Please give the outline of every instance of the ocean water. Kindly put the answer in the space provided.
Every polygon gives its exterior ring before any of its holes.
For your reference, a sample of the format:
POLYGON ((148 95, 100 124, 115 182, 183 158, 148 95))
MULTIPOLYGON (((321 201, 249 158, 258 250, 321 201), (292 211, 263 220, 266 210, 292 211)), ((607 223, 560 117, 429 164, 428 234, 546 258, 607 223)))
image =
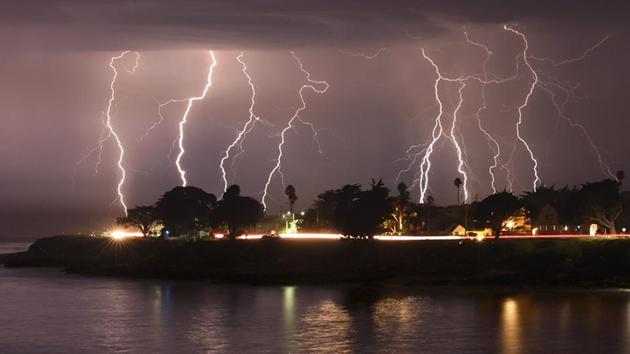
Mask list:
MULTIPOLYGON (((0 269, 0 353, 101 353, 118 352, 141 353, 360 353, 385 352, 408 353, 630 353, 630 292, 619 290, 519 290, 338 286, 268 286, 220 285, 199 281, 146 280, 72 275, 57 269, 0 269)), ((1 251, 17 246, 3 245, 1 251)))

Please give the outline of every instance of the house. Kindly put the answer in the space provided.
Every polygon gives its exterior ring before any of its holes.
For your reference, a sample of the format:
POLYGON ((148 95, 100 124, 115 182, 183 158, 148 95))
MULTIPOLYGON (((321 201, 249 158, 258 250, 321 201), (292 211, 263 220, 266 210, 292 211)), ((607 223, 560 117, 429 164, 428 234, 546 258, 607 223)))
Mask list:
POLYGON ((460 224, 458 224, 454 226, 453 225, 452 229, 449 234, 455 236, 470 236, 474 237, 487 236, 491 236, 492 234, 492 229, 488 228, 482 229, 470 229, 466 230, 466 228, 460 224))
POLYGON ((533 235, 567 234, 583 234, 588 233, 591 235, 597 234, 599 228, 597 224, 582 224, 562 223, 557 209, 550 204, 547 204, 542 207, 537 216, 533 219, 531 231, 533 235))

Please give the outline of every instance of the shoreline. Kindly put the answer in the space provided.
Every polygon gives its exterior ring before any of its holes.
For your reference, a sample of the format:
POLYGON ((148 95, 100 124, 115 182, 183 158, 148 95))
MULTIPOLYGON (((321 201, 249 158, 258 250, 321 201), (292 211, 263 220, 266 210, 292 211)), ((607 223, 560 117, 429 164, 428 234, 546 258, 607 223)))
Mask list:
POLYGON ((1 255, 0 263, 7 267, 57 267, 71 273, 88 275, 183 280, 204 280, 216 283, 229 283, 263 285, 327 285, 360 284, 379 286, 473 287, 496 288, 574 288, 621 289, 630 287, 630 239, 570 240, 529 240, 444 241, 400 242, 390 243, 359 240, 299 240, 249 240, 167 241, 152 239, 132 239, 114 240, 110 238, 79 236, 54 236, 34 241, 28 251, 1 255))

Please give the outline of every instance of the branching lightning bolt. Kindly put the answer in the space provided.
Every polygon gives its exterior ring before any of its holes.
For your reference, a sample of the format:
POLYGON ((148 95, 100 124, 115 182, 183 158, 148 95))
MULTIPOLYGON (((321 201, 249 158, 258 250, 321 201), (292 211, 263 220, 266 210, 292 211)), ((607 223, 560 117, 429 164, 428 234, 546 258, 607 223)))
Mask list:
POLYGON ((244 140, 254 127, 256 122, 261 120, 254 112, 256 93, 255 87, 249 74, 246 64, 243 60, 244 53, 242 51, 236 58, 241 65, 242 71, 248 82, 251 92, 251 97, 249 109, 249 118, 243 126, 241 130, 239 130, 235 139, 226 149, 220 161, 220 168, 222 175, 223 185, 224 183, 223 191, 225 192, 228 186, 227 173, 224 165, 226 160, 230 158, 230 154, 231 150, 238 147, 239 149, 239 155, 243 150, 242 144, 244 140))
POLYGON ((505 25, 504 29, 511 32, 520 37, 521 37, 524 43, 524 48, 522 54, 524 63, 531 73, 533 78, 528 92, 522 105, 518 106, 518 120, 516 126, 516 134, 518 139, 525 147, 533 163, 533 171, 534 175, 533 186, 533 190, 536 190, 540 180, 538 173, 538 162, 531 148, 525 139, 522 137, 520 128, 523 123, 524 109, 528 106, 530 98, 533 94, 535 89, 539 82, 538 74, 531 65, 528 60, 528 54, 529 44, 525 35, 517 30, 505 25))
MULTIPOLYGON (((122 58, 131 51, 123 51, 120 55, 112 57, 110 61, 109 66, 113 72, 113 76, 110 85, 110 99, 109 99, 106 111, 106 119, 105 123, 109 131, 109 134, 114 138, 119 150, 119 156, 117 163, 120 173, 120 178, 117 187, 118 200, 123 208, 126 216, 127 214, 127 206, 125 202, 125 197, 122 188, 126 179, 126 171, 123 165, 124 156, 125 152, 124 147, 118 134, 112 124, 112 107, 116 97, 115 85, 118 77, 118 71, 115 65, 114 65, 116 61, 122 58)), ((139 58, 139 53, 135 51, 136 57, 136 61, 134 66, 130 71, 130 73, 134 73, 138 66, 139 58)))
POLYGON ((455 131, 458 115, 459 112, 463 104, 463 90, 466 86, 466 81, 460 81, 458 91, 458 102, 456 107, 453 113, 453 117, 450 132, 450 138, 456 150, 458 162, 457 167, 457 171, 461 174, 463 178, 462 185, 464 193, 464 203, 468 202, 469 198, 468 185, 468 175, 464 169, 464 162, 462 154, 462 150, 457 140, 455 135, 455 131))
POLYGON ((426 55, 424 48, 422 48, 421 51, 423 56, 433 67, 437 76, 434 82, 434 93, 439 109, 438 114, 435 119, 435 123, 432 132, 432 138, 428 146, 424 151, 424 154, 421 160, 419 181, 420 193, 419 203, 424 203, 426 194, 428 187, 428 177, 431 166, 431 161, 430 159, 436 143, 443 134, 443 126, 441 121, 443 114, 443 105, 439 95, 439 85, 443 78, 438 67, 433 60, 426 55))
MULTIPOLYGON (((481 119, 481 112, 487 109, 486 100, 486 82, 489 81, 487 66, 493 52, 484 44, 471 40, 466 30, 464 30, 464 35, 467 42, 472 45, 480 48, 484 50, 486 56, 482 64, 482 73, 484 82, 481 82, 481 93, 482 101, 475 114, 480 131, 482 132, 487 139, 493 151, 493 163, 489 166, 488 171, 491 178, 491 187, 494 194, 497 194, 496 181, 496 177, 494 171, 498 166, 501 153, 500 145, 496 139, 487 131, 483 125, 481 119)), ((508 179, 508 184, 512 184, 509 180, 510 172, 508 168, 504 165, 501 167, 506 171, 506 175, 508 179)), ((517 63, 515 74, 511 79, 516 79, 518 75, 518 65, 517 63)))
POLYGON ((384 52, 389 48, 385 47, 382 47, 372 54, 368 54, 360 52, 356 52, 344 50, 339 50, 339 52, 348 55, 358 57, 360 57, 367 60, 372 60, 379 56, 379 55, 384 52))
POLYGON ((570 127, 574 128, 579 129, 588 142, 596 157, 599 163, 600 168, 604 174, 609 176, 611 178, 616 180, 617 178, 608 165, 603 159, 599 149, 592 139, 588 131, 583 125, 579 123, 575 123, 570 117, 566 115, 563 109, 563 104, 557 101, 557 94, 547 86, 549 85, 542 82, 539 86, 542 90, 550 94, 551 100, 557 112, 559 117, 566 121, 570 127))
POLYGON ((538 57, 530 54, 529 58, 537 61, 546 62, 550 63, 552 66, 556 67, 571 63, 578 62, 583 60, 592 52, 598 48, 602 45, 611 37, 607 35, 601 39, 601 40, 591 47, 586 49, 580 56, 572 58, 561 60, 555 60, 551 58, 542 57, 538 57))
MULTIPOLYGON (((300 113, 306 109, 306 102, 303 94, 305 89, 309 89, 316 93, 321 94, 325 93, 329 89, 329 84, 325 81, 319 81, 311 79, 311 74, 304 67, 302 62, 295 52, 291 50, 291 54, 293 58, 298 64, 301 72, 305 74, 307 83, 303 84, 298 91, 301 104, 294 112, 294 113, 280 134, 281 141, 278 146, 278 153, 275 160, 275 164, 268 176, 264 189, 262 200, 262 204, 266 210, 267 208, 266 200, 269 193, 269 187, 273 178, 276 173, 280 174, 283 185, 284 185, 284 179, 282 169, 282 165, 283 149, 286 142, 286 133, 294 127, 294 121, 298 120, 305 124, 309 125, 315 134, 316 132, 312 123, 303 121, 300 117, 300 113), (321 85, 321 88, 316 87, 321 85)), ((316 135, 314 137, 316 140, 316 135)))
POLYGON ((182 159, 185 154, 184 139, 184 129, 187 122, 190 111, 194 102, 202 100, 206 97, 210 87, 212 86, 212 79, 215 67, 217 63, 214 52, 210 49, 209 54, 211 61, 208 71, 206 83, 201 94, 200 95, 182 99, 171 99, 164 103, 158 105, 158 115, 160 116, 160 120, 152 125, 143 137, 147 135, 154 127, 161 123, 164 118, 162 114, 161 109, 170 104, 180 102, 187 102, 186 107, 178 125, 178 133, 176 141, 179 151, 175 163, 180 176, 182 186, 187 186, 186 172, 183 168, 181 162, 182 159))

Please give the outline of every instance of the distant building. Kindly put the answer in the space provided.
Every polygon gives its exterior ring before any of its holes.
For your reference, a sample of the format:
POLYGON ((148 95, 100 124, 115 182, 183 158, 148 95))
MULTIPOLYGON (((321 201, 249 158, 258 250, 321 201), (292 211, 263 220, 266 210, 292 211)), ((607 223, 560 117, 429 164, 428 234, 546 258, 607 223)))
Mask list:
POLYGON ((599 228, 597 224, 584 224, 562 223, 557 209, 550 204, 547 204, 542 207, 537 216, 533 219, 531 233, 537 235, 568 234, 587 234, 594 235, 598 233, 599 228))
POLYGON ((492 228, 476 229, 467 229, 463 226, 460 223, 451 228, 450 235, 455 236, 464 236, 479 237, 492 236, 492 228))

